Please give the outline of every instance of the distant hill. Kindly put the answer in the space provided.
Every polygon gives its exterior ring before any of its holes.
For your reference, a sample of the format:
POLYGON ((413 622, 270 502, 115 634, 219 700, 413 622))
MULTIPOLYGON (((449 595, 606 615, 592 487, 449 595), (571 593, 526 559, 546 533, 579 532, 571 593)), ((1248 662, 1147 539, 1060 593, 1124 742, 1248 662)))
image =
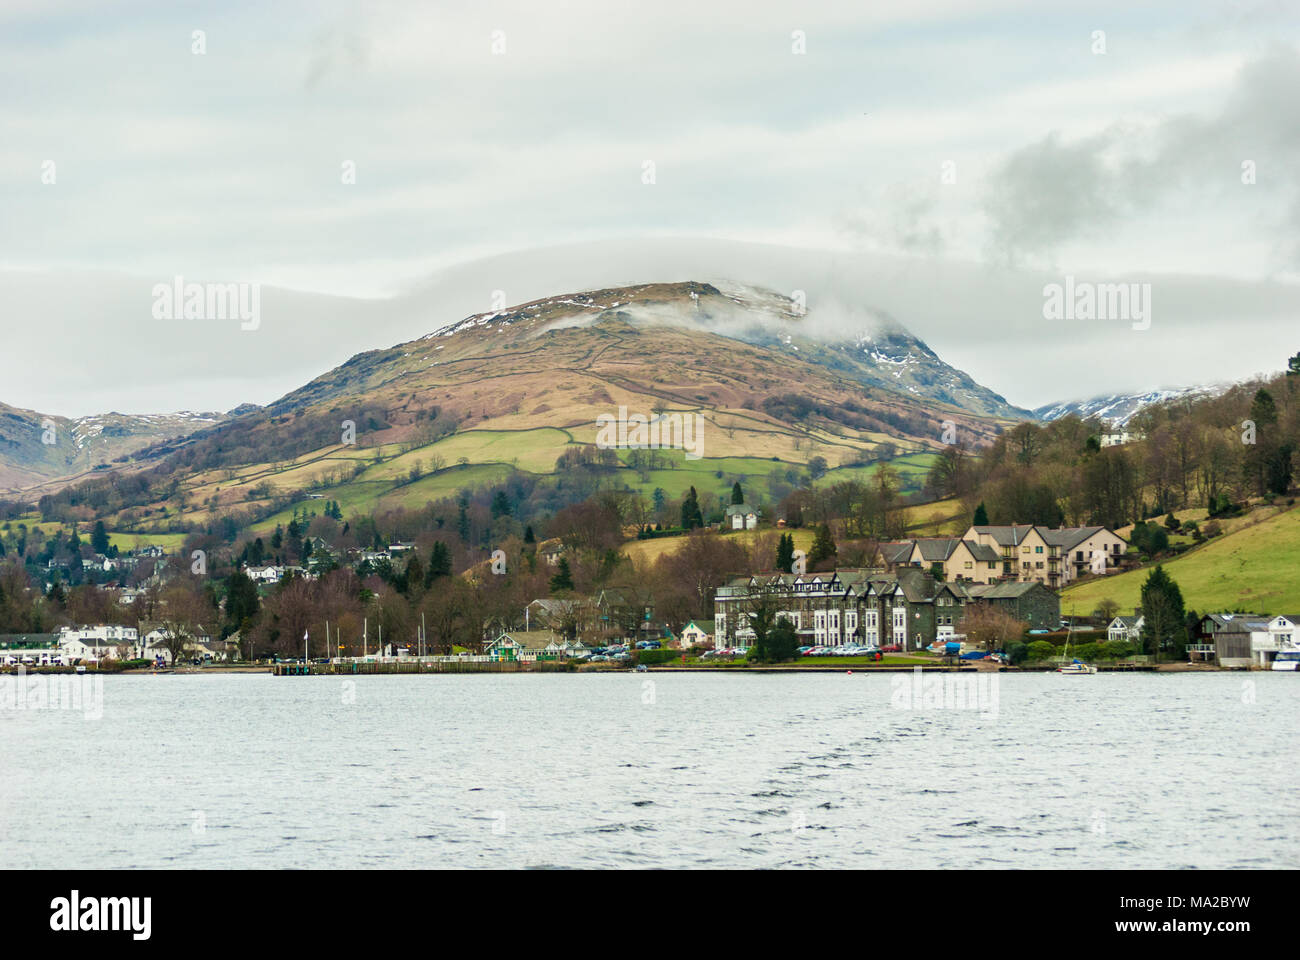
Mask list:
POLYGON ((1103 395, 1084 400, 1055 403, 1038 407, 1031 412, 1038 420, 1051 421, 1072 414, 1084 419, 1098 417, 1113 427, 1121 428, 1127 425, 1133 417, 1149 406, 1177 400, 1194 400, 1202 397, 1215 395, 1227 388, 1221 386, 1199 386, 1176 389, 1159 389, 1142 393, 1103 395))
POLYGON ((513 470, 550 474, 560 456, 594 443, 599 415, 698 415, 705 426, 698 460, 668 449, 648 460, 627 449, 619 452, 626 484, 647 493, 659 486, 675 497, 686 485, 720 483, 719 474, 752 477, 824 460, 830 479, 862 475, 874 461, 896 459, 909 489, 916 489, 950 426, 966 442, 988 442, 1003 428, 1028 416, 944 361, 892 320, 881 320, 848 336, 784 296, 752 288, 683 282, 605 289, 551 297, 443 324, 417 340, 359 354, 263 408, 241 409, 239 415, 187 436, 165 438, 135 454, 138 465, 167 464, 169 515, 201 520, 226 508, 264 509, 286 496, 312 492, 338 500, 345 511, 385 504, 412 506, 469 487, 499 482, 513 470))
POLYGON ((53 481, 68 480, 94 473, 97 467, 110 467, 139 450, 160 440, 191 434, 197 430, 219 424, 227 418, 224 414, 183 412, 155 415, 127 415, 114 412, 79 418, 66 418, 13 407, 0 403, 0 496, 11 495, 24 488, 31 488, 53 481))

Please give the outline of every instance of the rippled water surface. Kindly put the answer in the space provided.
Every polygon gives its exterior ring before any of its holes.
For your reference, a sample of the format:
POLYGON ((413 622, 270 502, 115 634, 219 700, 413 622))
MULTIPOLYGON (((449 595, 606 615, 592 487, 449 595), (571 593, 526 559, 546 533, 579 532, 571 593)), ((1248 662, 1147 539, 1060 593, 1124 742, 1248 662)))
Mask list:
POLYGON ((1297 867, 1300 862, 1293 826, 1300 809, 1293 737, 1300 700, 1300 676, 1286 674, 1120 675, 999 675, 995 710, 987 687, 981 710, 909 706, 911 676, 631 674, 275 678, 265 675, 105 677, 101 720, 67 710, 0 710, 0 867, 1023 867, 1297 867))

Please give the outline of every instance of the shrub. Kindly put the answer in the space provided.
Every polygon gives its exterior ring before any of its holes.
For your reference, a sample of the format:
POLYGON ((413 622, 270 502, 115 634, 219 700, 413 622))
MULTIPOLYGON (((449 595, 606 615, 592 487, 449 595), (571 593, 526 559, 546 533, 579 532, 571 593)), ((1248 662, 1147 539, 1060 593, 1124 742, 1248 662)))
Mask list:
POLYGON ((1099 649, 1099 645, 1095 643, 1086 643, 1078 646, 1070 648, 1070 655, 1075 658, 1086 661, 1090 661, 1098 659, 1099 649))
POLYGON ((1055 655, 1057 649, 1052 643, 1042 640, 1037 640, 1030 642, 1027 646, 1028 660, 1035 661, 1049 659, 1055 655))
POLYGON ((678 661, 682 655, 682 650, 662 649, 649 649, 636 651, 636 659, 639 664, 652 665, 678 661))
POLYGON ((1133 645, 1128 640, 1114 640, 1101 645, 1105 658, 1117 660, 1126 658, 1132 655, 1134 651, 1133 645))
POLYGON ((1028 645, 1020 641, 1016 641, 1007 645, 1007 655, 1009 662, 1013 665, 1018 665, 1024 662, 1028 658, 1029 654, 1028 645))

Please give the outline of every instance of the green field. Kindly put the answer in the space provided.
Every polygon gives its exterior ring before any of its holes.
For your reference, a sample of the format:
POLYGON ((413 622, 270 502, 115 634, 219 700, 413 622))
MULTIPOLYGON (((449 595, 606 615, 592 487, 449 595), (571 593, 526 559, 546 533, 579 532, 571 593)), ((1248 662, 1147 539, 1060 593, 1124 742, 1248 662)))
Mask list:
MULTIPOLYGON (((674 469, 648 470, 645 481, 633 472, 626 481, 629 487, 647 496, 651 495, 656 487, 662 488, 670 499, 681 497, 692 485, 701 493, 709 491, 729 494, 732 483, 739 479, 745 489, 766 500, 769 492, 768 478, 774 469, 784 473, 792 468, 798 476, 806 472, 805 464, 770 459, 737 457, 686 459, 683 452, 671 450, 656 451, 660 456, 673 459, 674 469)), ((934 454, 916 453, 902 456, 890 462, 899 475, 903 493, 910 493, 920 489, 935 458, 934 454)), ((879 467, 874 464, 866 467, 839 467, 830 470, 814 483, 819 488, 850 480, 868 482, 879 467)), ((626 452, 620 456, 626 461, 626 452)))
MULTIPOLYGON (((569 448, 578 444, 568 430, 548 426, 525 430, 467 430, 403 454, 391 446, 359 455, 350 451, 340 462, 387 456, 382 462, 372 463, 358 475, 334 487, 315 487, 322 499, 304 498, 254 525, 253 530, 261 535, 289 522, 297 509, 323 513, 324 501, 336 500, 345 516, 385 507, 418 508, 427 502, 451 496, 463 489, 476 489, 500 483, 516 470, 537 475, 553 474, 556 460, 569 448), (409 483, 409 471, 416 466, 426 472, 440 462, 442 468, 409 483)), ((713 493, 729 499, 732 484, 739 479, 751 499, 771 502, 769 477, 775 469, 786 485, 785 473, 793 471, 797 479, 806 474, 806 464, 777 459, 739 456, 688 459, 682 450, 669 449, 654 452, 668 466, 641 472, 624 467, 613 479, 648 498, 660 487, 670 500, 682 497, 692 485, 702 494, 713 493)), ((903 494, 919 489, 934 459, 933 453, 911 453, 891 461, 902 482, 903 494)), ((869 481, 879 466, 832 468, 815 483, 821 488, 845 480, 869 481)), ((338 450, 322 458, 299 458, 290 472, 311 470, 309 465, 339 458, 338 450)), ((245 483, 277 475, 268 467, 249 471, 245 483)), ((633 452, 622 448, 618 457, 625 466, 633 452)))
POLYGON ((109 536, 110 544, 117 547, 122 552, 133 550, 138 547, 159 546, 170 552, 176 552, 180 550, 187 535, 179 533, 154 533, 110 532, 109 536))
MULTIPOLYGON (((1187 608, 1200 613, 1243 609, 1249 612, 1279 614, 1300 613, 1300 509, 1294 509, 1216 538, 1183 556, 1162 564, 1180 587, 1187 608)), ((1101 599, 1108 598, 1118 602, 1122 614, 1129 614, 1140 602, 1140 589, 1149 572, 1150 567, 1124 574, 1102 578, 1067 589, 1062 595, 1062 613, 1068 615, 1089 615, 1101 599)))

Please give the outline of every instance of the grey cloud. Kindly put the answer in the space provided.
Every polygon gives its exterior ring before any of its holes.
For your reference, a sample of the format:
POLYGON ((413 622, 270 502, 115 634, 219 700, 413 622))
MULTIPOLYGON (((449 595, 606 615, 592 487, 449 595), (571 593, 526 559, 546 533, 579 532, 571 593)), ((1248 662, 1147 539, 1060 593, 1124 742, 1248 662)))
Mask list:
POLYGON ((1117 123, 1094 135, 1069 141, 1055 131, 1007 156, 987 178, 983 208, 990 221, 990 240, 999 255, 1011 261, 1049 257, 1069 241, 1096 238, 1140 216, 1157 214, 1167 204, 1227 207, 1239 216, 1257 217, 1260 228, 1278 237, 1281 267, 1295 267, 1300 250, 1294 226, 1300 217, 1300 66, 1300 54, 1288 46, 1245 66, 1220 111, 1210 117, 1174 115, 1149 126, 1117 123), (1255 197, 1242 193, 1242 163, 1254 162, 1258 179, 1255 197))

